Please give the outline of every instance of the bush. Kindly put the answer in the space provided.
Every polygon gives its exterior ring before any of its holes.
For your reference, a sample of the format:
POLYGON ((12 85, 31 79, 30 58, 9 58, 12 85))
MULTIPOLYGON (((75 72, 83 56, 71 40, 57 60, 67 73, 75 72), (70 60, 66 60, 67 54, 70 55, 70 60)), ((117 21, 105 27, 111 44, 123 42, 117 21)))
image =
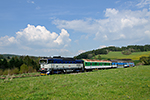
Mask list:
POLYGON ((3 75, 3 71, 4 70, 0 69, 0 75, 3 75))
POLYGON ((28 66, 26 64, 22 64, 20 68, 20 72, 18 73, 27 73, 28 71, 28 66))
POLYGON ((9 69, 5 69, 3 73, 3 75, 9 75, 11 72, 11 70, 9 69))
POLYGON ((132 52, 129 50, 125 50, 121 52, 123 53, 122 54, 126 55, 130 55, 132 52))
POLYGON ((32 66, 30 66, 29 65, 28 70, 29 73, 34 72, 34 70, 32 66))
POLYGON ((150 65, 150 56, 148 57, 143 56, 141 57, 140 58, 140 62, 145 65, 150 65))
POLYGON ((11 70, 11 74, 19 74, 19 69, 17 68, 15 68, 11 70))

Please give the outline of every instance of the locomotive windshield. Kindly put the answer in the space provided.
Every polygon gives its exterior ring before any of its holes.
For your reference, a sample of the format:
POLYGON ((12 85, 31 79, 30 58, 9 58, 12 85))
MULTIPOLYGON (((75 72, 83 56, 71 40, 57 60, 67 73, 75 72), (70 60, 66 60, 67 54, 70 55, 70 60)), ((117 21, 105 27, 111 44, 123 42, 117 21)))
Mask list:
POLYGON ((38 63, 42 64, 46 64, 47 62, 47 60, 43 60, 45 59, 39 61, 41 62, 38 63))

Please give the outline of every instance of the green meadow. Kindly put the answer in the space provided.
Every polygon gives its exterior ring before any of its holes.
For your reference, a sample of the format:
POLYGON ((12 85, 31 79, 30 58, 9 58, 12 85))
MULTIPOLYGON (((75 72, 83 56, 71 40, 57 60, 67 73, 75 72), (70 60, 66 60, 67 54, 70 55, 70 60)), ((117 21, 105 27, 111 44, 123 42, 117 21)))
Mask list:
POLYGON ((133 52, 132 54, 128 55, 124 55, 120 52, 110 52, 106 55, 100 55, 102 59, 109 59, 107 58, 114 59, 126 59, 139 60, 140 58, 140 57, 144 56, 148 57, 150 55, 150 51, 146 51, 148 52, 133 52))
POLYGON ((11 79, 0 79, 0 100, 13 100, 11 99, 18 100, 22 99, 25 100, 32 100, 30 99, 39 100, 70 100, 82 100, 80 99, 87 100, 109 100, 107 99, 124 100, 128 99, 135 100, 149 100, 150 98, 150 65, 148 66, 141 66, 126 68, 114 69, 100 70, 96 70, 92 72, 88 72, 76 74, 77 73, 67 74, 56 74, 48 76, 30 77, 19 78, 11 79))

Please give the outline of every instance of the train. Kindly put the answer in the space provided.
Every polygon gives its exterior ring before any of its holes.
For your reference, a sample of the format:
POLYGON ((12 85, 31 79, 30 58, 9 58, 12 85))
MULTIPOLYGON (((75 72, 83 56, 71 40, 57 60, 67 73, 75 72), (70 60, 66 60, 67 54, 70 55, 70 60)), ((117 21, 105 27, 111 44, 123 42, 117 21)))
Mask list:
POLYGON ((40 64, 40 68, 39 70, 41 73, 41 75, 49 75, 57 73, 63 73, 74 72, 78 72, 91 71, 95 69, 102 69, 119 68, 125 68, 129 67, 134 66, 134 62, 128 61, 119 61, 113 60, 115 61, 107 60, 100 60, 86 59, 82 59, 80 60, 72 58, 66 57, 57 56, 57 57, 44 58, 40 59, 39 64, 40 64))

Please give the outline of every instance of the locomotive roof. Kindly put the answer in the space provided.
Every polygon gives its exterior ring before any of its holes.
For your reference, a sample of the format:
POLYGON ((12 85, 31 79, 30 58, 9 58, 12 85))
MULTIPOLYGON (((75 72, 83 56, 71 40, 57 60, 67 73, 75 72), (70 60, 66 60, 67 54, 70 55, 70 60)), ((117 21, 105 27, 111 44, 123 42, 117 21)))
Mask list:
POLYGON ((49 60, 62 61, 83 61, 81 60, 77 60, 73 58, 65 57, 62 57, 58 58, 51 58, 47 60, 49 60))
POLYGON ((99 60, 87 59, 82 59, 86 62, 106 62, 111 63, 111 61, 103 60, 99 60))

